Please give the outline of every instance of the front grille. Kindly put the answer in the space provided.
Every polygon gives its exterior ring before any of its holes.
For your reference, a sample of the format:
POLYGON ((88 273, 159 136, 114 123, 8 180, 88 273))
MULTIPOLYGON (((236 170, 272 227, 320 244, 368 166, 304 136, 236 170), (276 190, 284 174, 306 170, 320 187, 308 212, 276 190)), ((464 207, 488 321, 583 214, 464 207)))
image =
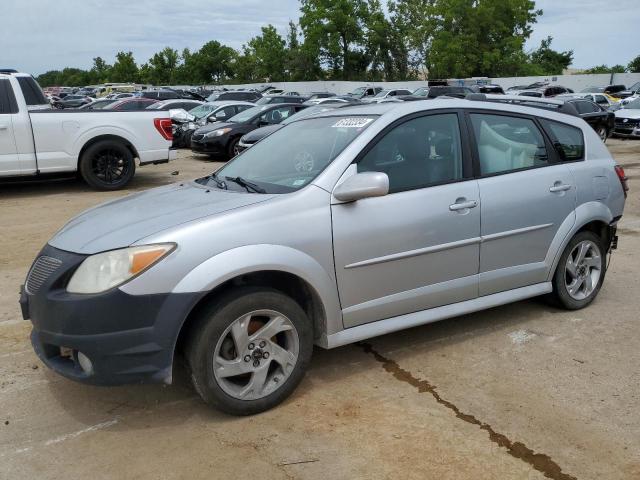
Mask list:
POLYGON ((41 256, 36 261, 29 272, 25 286, 25 289, 28 294, 33 294, 37 293, 49 276, 54 272, 62 265, 62 261, 52 257, 46 256, 41 256))
POLYGON ((637 125, 640 124, 640 119, 625 119, 617 118, 615 121, 616 126, 625 127, 632 127, 637 125), (626 122, 624 121, 627 120, 626 122))

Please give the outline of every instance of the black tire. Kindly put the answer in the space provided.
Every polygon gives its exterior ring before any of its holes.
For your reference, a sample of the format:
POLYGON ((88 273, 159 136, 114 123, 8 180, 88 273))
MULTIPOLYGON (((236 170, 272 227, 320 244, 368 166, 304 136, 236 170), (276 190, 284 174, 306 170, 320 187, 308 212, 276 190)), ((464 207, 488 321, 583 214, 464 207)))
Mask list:
POLYGON ((229 160, 235 157, 236 156, 235 149, 235 148, 241 138, 237 137, 230 140, 227 150, 228 158, 229 160))
POLYGON ((135 161, 131 152, 123 143, 115 140, 103 140, 95 143, 85 150, 80 160, 79 169, 82 177, 88 185, 95 189, 112 191, 120 189, 124 187, 130 182, 134 175, 136 166, 135 161))
POLYGON ((568 244, 561 256, 552 281, 553 286, 553 290, 549 297, 553 304, 559 307, 569 310, 576 310, 581 309, 589 305, 597 296, 604 281, 606 269, 606 250, 601 237, 590 231, 583 231, 575 235, 568 244), (578 300, 572 297, 569 293, 566 282, 566 271, 565 267, 569 256, 577 245, 585 241, 590 241, 594 243, 599 250, 600 255, 600 275, 598 281, 590 295, 583 299, 578 300))
MULTIPOLYGON (((190 331, 186 342, 185 355, 194 387, 198 393, 207 404, 229 414, 242 416, 255 414, 272 408, 285 400, 294 390, 303 378, 311 358, 313 347, 313 329, 309 319, 299 304, 284 294, 274 289, 253 287, 242 287, 230 291, 206 305, 199 313, 196 322, 190 331), (228 394, 217 381, 214 372, 214 359, 216 346, 229 326, 237 320, 251 312, 267 309, 282 313, 293 323, 299 342, 299 352, 297 360, 288 377, 271 393, 261 398, 250 400, 242 400, 228 394)), ((239 359, 242 353, 234 353, 239 359)))
POLYGON ((189 130, 184 133, 183 138, 184 147, 186 148, 190 148, 191 146, 191 138, 193 134, 193 130, 189 130))
POLYGON ((603 142, 604 143, 605 143, 609 136, 609 129, 605 126, 602 125, 598 127, 596 131, 603 142))

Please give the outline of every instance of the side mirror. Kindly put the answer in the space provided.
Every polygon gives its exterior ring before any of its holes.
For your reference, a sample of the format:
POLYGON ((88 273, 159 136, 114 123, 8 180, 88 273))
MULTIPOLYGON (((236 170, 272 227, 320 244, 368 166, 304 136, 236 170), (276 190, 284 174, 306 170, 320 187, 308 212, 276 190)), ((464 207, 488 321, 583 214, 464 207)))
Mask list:
POLYGON ((348 178, 334 189, 333 194, 337 200, 345 202, 351 202, 366 198, 383 196, 388 194, 389 190, 389 180, 387 174, 380 172, 364 172, 352 176, 348 178))
POLYGON ((215 116, 211 116, 207 118, 207 122, 210 123, 214 123, 218 121, 217 117, 215 116))

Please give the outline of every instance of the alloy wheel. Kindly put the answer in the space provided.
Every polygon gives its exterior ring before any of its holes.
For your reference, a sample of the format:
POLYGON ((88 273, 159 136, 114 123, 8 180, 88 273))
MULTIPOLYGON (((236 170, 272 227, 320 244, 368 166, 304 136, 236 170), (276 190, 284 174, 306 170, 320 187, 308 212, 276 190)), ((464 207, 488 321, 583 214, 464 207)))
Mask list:
POLYGON ((107 150, 102 150, 95 155, 92 161, 92 172, 98 179, 106 184, 113 184, 117 183, 129 173, 130 166, 121 152, 111 149, 105 149, 107 150))
POLYGON ((298 360, 300 347, 298 334, 294 325, 284 314, 271 310, 259 310, 248 313, 233 321, 225 330, 216 344, 213 359, 213 370, 215 379, 224 392, 234 398, 242 400, 255 400, 268 396, 284 384, 292 372, 298 360))
POLYGON ((599 282, 602 272, 602 262, 600 249, 595 243, 589 240, 584 240, 576 245, 568 256, 565 267, 565 283, 567 291, 572 298, 576 300, 583 300, 591 296, 595 290, 599 282))

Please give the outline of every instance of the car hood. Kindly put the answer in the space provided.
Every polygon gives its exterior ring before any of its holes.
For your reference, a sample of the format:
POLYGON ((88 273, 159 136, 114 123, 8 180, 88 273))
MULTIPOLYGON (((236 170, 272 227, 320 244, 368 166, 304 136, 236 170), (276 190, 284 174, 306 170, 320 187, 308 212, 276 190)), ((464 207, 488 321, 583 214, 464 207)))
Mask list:
POLYGON ((201 127, 197 129, 197 134, 205 134, 209 132, 223 128, 231 127, 232 128, 238 125, 237 123, 227 122, 216 122, 201 127))
POLYGON ((622 109, 615 111, 615 114, 616 118, 640 119, 640 109, 622 109))
POLYGON ((194 182, 188 182, 152 189, 108 202, 81 213, 65 225, 48 243, 53 247, 72 252, 84 254, 92 254, 107 250, 126 247, 143 238, 180 224, 269 200, 277 195, 257 194, 220 190, 214 187, 206 188, 194 182))
POLYGON ((282 128, 284 126, 281 124, 277 124, 275 125, 270 125, 263 127, 257 129, 253 131, 248 133, 242 137, 242 141, 246 143, 255 143, 262 139, 268 135, 282 128))

